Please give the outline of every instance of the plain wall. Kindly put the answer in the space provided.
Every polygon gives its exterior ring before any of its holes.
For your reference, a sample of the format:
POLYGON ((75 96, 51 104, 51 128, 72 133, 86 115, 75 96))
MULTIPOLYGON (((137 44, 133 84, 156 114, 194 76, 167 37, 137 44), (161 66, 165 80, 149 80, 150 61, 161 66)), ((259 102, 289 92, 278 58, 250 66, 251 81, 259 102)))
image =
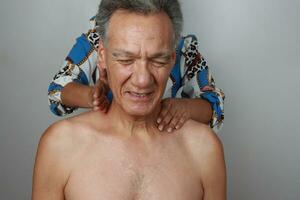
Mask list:
POLYGON ((227 97, 225 103, 225 123, 220 135, 224 144, 228 173, 228 199, 239 200, 292 200, 300 199, 300 132, 299 128, 300 112, 299 100, 300 96, 300 66, 299 62, 300 50, 300 0, 229 0, 223 1, 209 0, 184 1, 185 25, 185 32, 195 32, 200 41, 200 49, 212 69, 216 80, 216 84, 224 90, 227 97), (199 9, 197 13, 193 12, 195 8, 199 9))
MULTIPOLYGON (((226 95, 225 108, 225 124, 219 135, 224 145, 228 177, 228 199, 237 200, 296 200, 300 198, 300 146, 299 115, 300 81, 299 77, 300 71, 298 59, 300 52, 300 12, 300 1, 294 0, 188 0, 182 2, 185 21, 184 32, 197 34, 201 52, 211 67, 217 86, 223 89, 226 95)), ((0 153, 0 200, 30 199, 34 158, 39 138, 43 131, 54 121, 60 119, 49 112, 47 100, 47 86, 78 36, 89 28, 88 19, 95 13, 99 1, 59 0, 46 1, 36 0, 19 1, 15 0, 6 1, 0 0, 0 153)))

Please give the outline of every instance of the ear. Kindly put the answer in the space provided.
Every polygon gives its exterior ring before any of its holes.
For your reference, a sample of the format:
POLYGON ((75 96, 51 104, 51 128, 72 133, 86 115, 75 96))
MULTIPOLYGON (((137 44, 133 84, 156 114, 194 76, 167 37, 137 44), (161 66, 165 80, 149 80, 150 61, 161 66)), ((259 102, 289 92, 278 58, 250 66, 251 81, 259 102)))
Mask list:
POLYGON ((97 66, 100 72, 104 70, 106 70, 105 52, 105 50, 104 45, 102 40, 100 40, 98 50, 98 55, 97 66))
POLYGON ((98 53, 97 65, 99 72, 99 79, 107 84, 107 70, 106 72, 107 67, 105 58, 105 51, 106 51, 104 47, 104 45, 102 41, 99 42, 98 53))

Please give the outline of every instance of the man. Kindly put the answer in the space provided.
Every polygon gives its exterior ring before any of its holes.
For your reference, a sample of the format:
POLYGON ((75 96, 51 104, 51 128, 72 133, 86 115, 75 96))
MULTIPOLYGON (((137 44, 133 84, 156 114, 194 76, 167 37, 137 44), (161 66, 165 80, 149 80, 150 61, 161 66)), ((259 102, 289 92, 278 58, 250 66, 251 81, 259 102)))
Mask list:
POLYGON ((181 17, 178 1, 171 0, 161 1, 150 0, 144 1, 107 0, 102 0, 99 9, 108 11, 101 16, 97 20, 105 24, 104 29, 99 31, 103 36, 103 40, 99 45, 100 68, 107 71, 107 80, 114 96, 111 106, 106 115, 101 112, 91 111, 69 119, 58 122, 47 129, 41 139, 38 150, 34 172, 33 191, 33 200, 60 199, 106 199, 131 199, 160 199, 164 200, 175 199, 181 200, 205 199, 224 200, 226 195, 225 182, 225 167, 221 143, 208 126, 191 120, 187 121, 181 129, 177 130, 172 135, 160 133, 156 127, 156 118, 161 108, 161 100, 170 72, 175 61, 175 42, 181 30, 181 24, 176 24, 181 17))
MULTIPOLYGON (((164 92, 160 114, 157 119, 157 126, 161 131, 179 129, 189 118, 199 122, 209 124, 216 133, 221 129, 224 119, 224 93, 216 87, 211 71, 206 61, 199 51, 197 38, 193 34, 178 38, 176 51, 177 55, 176 61, 170 74, 168 82, 164 92), (184 111, 192 108, 195 110, 195 115, 192 116, 184 111)), ((105 75, 105 72, 98 72, 96 64, 98 57, 98 49, 100 36, 96 29, 99 26, 94 17, 90 20, 91 28, 86 33, 77 38, 76 42, 67 56, 59 72, 57 72, 49 86, 48 95, 50 108, 53 113, 58 116, 68 115, 80 107, 106 111, 110 105, 112 94, 103 82, 99 80, 99 76, 105 75)))

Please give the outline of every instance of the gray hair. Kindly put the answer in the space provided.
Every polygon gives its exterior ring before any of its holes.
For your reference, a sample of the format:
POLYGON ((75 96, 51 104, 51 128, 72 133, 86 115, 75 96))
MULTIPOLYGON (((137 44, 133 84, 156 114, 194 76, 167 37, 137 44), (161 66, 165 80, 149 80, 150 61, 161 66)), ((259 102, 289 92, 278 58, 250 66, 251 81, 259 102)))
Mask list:
POLYGON ((142 14, 146 15, 156 13, 163 11, 168 15, 171 21, 173 29, 173 39, 174 47, 176 47, 179 39, 181 35, 183 23, 183 19, 180 5, 178 0, 102 0, 99 6, 97 15, 96 16, 96 30, 99 35, 101 40, 105 42, 106 41, 108 24, 110 19, 114 12, 121 9, 124 10, 128 10, 128 11, 142 14))

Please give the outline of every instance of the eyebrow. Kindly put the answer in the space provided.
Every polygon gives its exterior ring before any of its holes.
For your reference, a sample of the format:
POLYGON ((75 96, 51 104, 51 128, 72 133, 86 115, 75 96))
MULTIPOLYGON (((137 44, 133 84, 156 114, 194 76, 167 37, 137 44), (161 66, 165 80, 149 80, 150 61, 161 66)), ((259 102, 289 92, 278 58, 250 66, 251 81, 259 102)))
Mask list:
POLYGON ((160 52, 156 53, 152 55, 148 58, 153 59, 154 59, 158 58, 168 60, 170 59, 172 54, 170 53, 172 52, 160 52))
POLYGON ((134 55, 132 52, 124 50, 121 50, 117 49, 119 50, 115 50, 112 52, 112 56, 115 58, 122 56, 126 56, 133 57, 134 55))
MULTIPOLYGON (((124 57, 136 57, 136 55, 132 52, 125 50, 121 49, 117 49, 112 52, 112 56, 115 58, 126 56, 124 57)), ((149 59, 153 59, 160 58, 168 60, 171 58, 172 54, 171 52, 167 51, 163 52, 159 52, 155 53, 154 54, 149 56, 149 59)))

